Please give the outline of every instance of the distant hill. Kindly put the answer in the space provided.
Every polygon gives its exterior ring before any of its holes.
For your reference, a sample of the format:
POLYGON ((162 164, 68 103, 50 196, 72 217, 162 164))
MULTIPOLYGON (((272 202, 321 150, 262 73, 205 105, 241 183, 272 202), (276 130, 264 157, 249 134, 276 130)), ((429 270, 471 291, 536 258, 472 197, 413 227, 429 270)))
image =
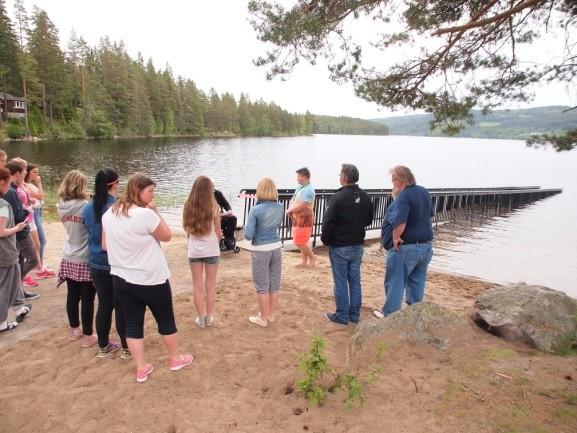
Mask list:
MULTIPOLYGON (((475 121, 474 125, 461 130, 457 137, 483 138, 518 139, 524 140, 535 134, 550 133, 559 133, 571 129, 577 128, 577 109, 565 113, 561 112, 570 107, 560 106, 548 106, 525 109, 505 110, 497 110, 487 115, 483 115, 480 111, 473 111, 475 121)), ((436 136, 443 135, 429 129, 429 123, 432 117, 430 114, 411 115, 382 118, 372 120, 389 127, 390 134, 395 135, 436 136)))
POLYGON ((313 133, 318 134, 332 134, 355 135, 388 135, 388 127, 380 123, 373 121, 364 119, 347 117, 343 116, 339 117, 318 115, 314 115, 313 133))

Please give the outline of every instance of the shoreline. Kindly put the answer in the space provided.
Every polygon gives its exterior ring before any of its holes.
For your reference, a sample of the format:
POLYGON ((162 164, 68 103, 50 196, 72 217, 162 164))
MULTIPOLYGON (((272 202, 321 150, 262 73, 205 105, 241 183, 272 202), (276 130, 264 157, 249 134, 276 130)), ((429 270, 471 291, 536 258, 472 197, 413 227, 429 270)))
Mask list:
MULTIPOLYGON (((175 139, 179 138, 204 139, 212 139, 216 138, 220 139, 231 138, 274 138, 297 137, 308 137, 315 134, 293 135, 282 135, 256 136, 235 134, 224 131, 216 133, 208 133, 204 135, 173 135, 129 136, 115 136, 111 138, 97 138, 93 137, 71 138, 61 138, 39 137, 34 136, 22 138, 10 138, 6 137, 0 141, 5 143, 18 142, 26 142, 33 143, 47 141, 103 141, 126 140, 160 139, 175 139)), ((351 135, 349 134, 338 134, 341 135, 351 135)))

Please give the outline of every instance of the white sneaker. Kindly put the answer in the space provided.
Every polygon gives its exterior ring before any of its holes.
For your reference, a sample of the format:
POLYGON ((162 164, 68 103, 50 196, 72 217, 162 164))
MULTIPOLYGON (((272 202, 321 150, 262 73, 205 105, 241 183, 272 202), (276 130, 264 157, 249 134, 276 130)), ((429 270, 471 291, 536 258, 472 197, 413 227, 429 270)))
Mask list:
POLYGON ((214 317, 212 315, 209 315, 205 316, 205 326, 208 327, 212 327, 214 323, 214 317))
POLYGON ((200 328, 205 328, 206 326, 206 321, 205 316, 198 316, 195 320, 195 324, 200 328))
POLYGON ((379 319, 383 319, 385 316, 382 311, 378 310, 373 310, 373 314, 375 318, 379 319))

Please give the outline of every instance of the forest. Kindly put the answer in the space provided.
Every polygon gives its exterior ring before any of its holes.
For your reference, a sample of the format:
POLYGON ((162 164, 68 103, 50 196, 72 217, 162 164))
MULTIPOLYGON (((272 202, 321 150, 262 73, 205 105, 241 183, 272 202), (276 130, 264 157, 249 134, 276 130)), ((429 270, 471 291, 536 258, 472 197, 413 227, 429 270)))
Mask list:
MULTIPOLYGON (((472 110, 474 122, 460 130, 456 135, 460 137, 527 140, 536 135, 545 134, 561 134, 575 127, 577 123, 577 112, 566 106, 548 106, 546 107, 535 107, 526 109, 496 110, 486 114, 478 110, 472 110)), ((418 114, 383 118, 372 120, 388 126, 392 135, 435 136, 447 135, 440 130, 431 128, 432 114, 418 114)))
POLYGON ((192 79, 174 76, 169 66, 163 69, 155 68, 152 58, 145 61, 141 54, 132 59, 122 42, 114 42, 104 36, 96 47, 92 47, 81 37, 73 34, 65 50, 61 49, 58 30, 45 11, 35 8, 28 14, 21 1, 17 0, 14 20, 8 16, 4 0, 0 0, 0 99, 7 94, 25 98, 28 104, 28 117, 20 119, 7 119, 4 112, 0 122, 0 134, 12 138, 30 136, 58 139, 169 136, 261 136, 306 135, 313 133, 313 117, 310 113, 300 114, 290 113, 272 102, 253 100, 246 94, 241 94, 238 100, 229 92, 219 93, 213 89, 205 92, 198 88, 192 79))

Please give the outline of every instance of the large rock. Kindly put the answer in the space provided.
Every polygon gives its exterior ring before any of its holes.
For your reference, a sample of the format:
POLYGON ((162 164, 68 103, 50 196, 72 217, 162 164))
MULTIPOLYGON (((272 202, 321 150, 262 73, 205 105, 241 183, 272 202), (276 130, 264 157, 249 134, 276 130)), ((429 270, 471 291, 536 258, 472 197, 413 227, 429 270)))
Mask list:
POLYGON ((457 331, 465 329, 469 331, 470 327, 465 319, 453 312, 432 302, 429 301, 409 306, 380 320, 363 321, 357 328, 349 343, 347 354, 348 360, 360 350, 366 342, 388 334, 399 340, 407 341, 413 344, 428 344, 440 350, 446 350, 451 344, 451 340, 457 331))
POLYGON ((478 325, 495 335, 502 337, 510 341, 520 341, 539 350, 553 352, 565 352, 577 343, 577 300, 572 298, 561 292, 540 286, 534 286, 521 283, 513 285, 492 288, 481 295, 476 301, 473 319, 478 325))

